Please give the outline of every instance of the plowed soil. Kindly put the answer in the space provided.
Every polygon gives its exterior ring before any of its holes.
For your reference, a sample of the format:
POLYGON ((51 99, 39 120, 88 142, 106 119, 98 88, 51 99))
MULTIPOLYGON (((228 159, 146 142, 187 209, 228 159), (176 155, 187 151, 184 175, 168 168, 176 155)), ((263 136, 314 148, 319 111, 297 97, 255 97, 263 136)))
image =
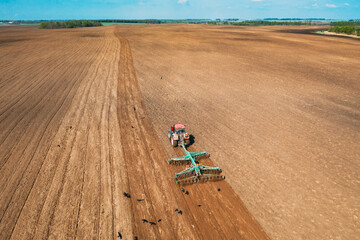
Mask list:
POLYGON ((189 194, 184 194, 172 178, 174 170, 166 163, 169 156, 153 128, 151 119, 145 109, 133 65, 132 53, 127 39, 120 34, 117 28, 111 27, 85 29, 41 30, 31 27, 2 27, 0 31, 0 83, 1 89, 0 100, 0 239, 115 239, 121 234, 122 239, 263 239, 268 237, 227 182, 223 181, 186 187, 189 194))
POLYGON ((0 27, 0 239, 92 238, 113 239, 120 233, 123 239, 265 239, 325 239, 335 238, 354 239, 360 235, 360 148, 360 89, 359 76, 360 40, 307 34, 310 28, 292 27, 242 27, 187 25, 121 25, 123 26, 75 29, 41 30, 34 27, 0 27), (176 121, 185 124, 194 138, 190 151, 210 151, 211 159, 199 160, 203 164, 221 167, 228 180, 185 186, 186 195, 172 178, 174 173, 185 168, 168 165, 166 159, 182 155, 181 149, 172 149, 167 138, 167 129, 176 121))

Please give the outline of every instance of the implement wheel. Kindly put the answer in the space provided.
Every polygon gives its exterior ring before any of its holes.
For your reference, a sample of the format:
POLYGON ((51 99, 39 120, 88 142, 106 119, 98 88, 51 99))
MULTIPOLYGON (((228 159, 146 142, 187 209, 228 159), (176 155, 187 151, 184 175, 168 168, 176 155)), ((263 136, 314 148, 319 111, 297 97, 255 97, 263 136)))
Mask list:
POLYGON ((178 140, 174 140, 173 136, 171 136, 171 143, 173 147, 177 147, 178 145, 178 140))

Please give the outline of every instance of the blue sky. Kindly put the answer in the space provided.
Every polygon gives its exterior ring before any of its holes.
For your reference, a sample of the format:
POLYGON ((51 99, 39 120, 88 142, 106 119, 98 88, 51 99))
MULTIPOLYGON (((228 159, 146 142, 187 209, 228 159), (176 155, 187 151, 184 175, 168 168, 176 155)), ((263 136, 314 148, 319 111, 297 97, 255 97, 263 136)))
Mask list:
POLYGON ((102 0, 27 0, 0 0, 0 19, 7 19, 12 20, 21 19, 25 20, 54 19, 152 19, 175 19, 198 18, 228 18, 255 19, 272 17, 283 18, 287 17, 306 18, 314 17, 318 18, 341 19, 360 19, 360 0, 102 0))

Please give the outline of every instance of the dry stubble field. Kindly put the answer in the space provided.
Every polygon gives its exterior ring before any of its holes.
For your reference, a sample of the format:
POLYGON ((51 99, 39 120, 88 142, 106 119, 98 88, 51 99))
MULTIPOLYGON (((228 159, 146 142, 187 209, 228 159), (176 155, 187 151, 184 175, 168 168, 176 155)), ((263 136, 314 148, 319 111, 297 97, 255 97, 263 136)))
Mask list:
POLYGON ((190 25, 122 25, 124 26, 63 30, 40 30, 33 27, 0 27, 0 239, 87 237, 109 239, 116 237, 119 231, 125 239, 140 238, 228 239, 253 238, 293 239, 302 238, 320 239, 329 238, 355 239, 359 234, 360 200, 360 148, 360 90, 359 75, 360 44, 359 40, 304 34, 300 27, 229 27, 190 25), (169 144, 165 133, 173 122, 183 122, 196 138, 191 150, 208 150, 212 157, 203 163, 220 165, 227 177, 226 181, 188 186, 189 195, 183 194, 171 178, 177 168, 167 165, 166 158, 181 155, 181 150, 174 151, 169 144), (183 216, 174 212, 174 208, 183 209, 183 216), (124 197, 122 192, 130 192, 130 199, 124 197), (142 223, 141 219, 152 221, 157 224, 142 223))

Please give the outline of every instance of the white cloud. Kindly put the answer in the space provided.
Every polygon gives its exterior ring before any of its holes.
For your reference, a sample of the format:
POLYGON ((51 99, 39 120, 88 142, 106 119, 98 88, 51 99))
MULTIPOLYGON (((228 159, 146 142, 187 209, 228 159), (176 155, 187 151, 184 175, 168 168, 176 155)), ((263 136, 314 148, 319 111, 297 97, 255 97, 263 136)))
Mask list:
POLYGON ((187 0, 178 0, 178 3, 183 4, 187 3, 189 1, 187 0))
POLYGON ((318 7, 318 5, 319 4, 315 3, 311 6, 316 7, 318 7))
POLYGON ((331 8, 335 8, 338 7, 334 4, 326 4, 326 7, 331 8))
POLYGON ((262 2, 264 0, 251 0, 254 2, 262 2))
POLYGON ((346 6, 349 6, 349 3, 345 3, 346 6))

